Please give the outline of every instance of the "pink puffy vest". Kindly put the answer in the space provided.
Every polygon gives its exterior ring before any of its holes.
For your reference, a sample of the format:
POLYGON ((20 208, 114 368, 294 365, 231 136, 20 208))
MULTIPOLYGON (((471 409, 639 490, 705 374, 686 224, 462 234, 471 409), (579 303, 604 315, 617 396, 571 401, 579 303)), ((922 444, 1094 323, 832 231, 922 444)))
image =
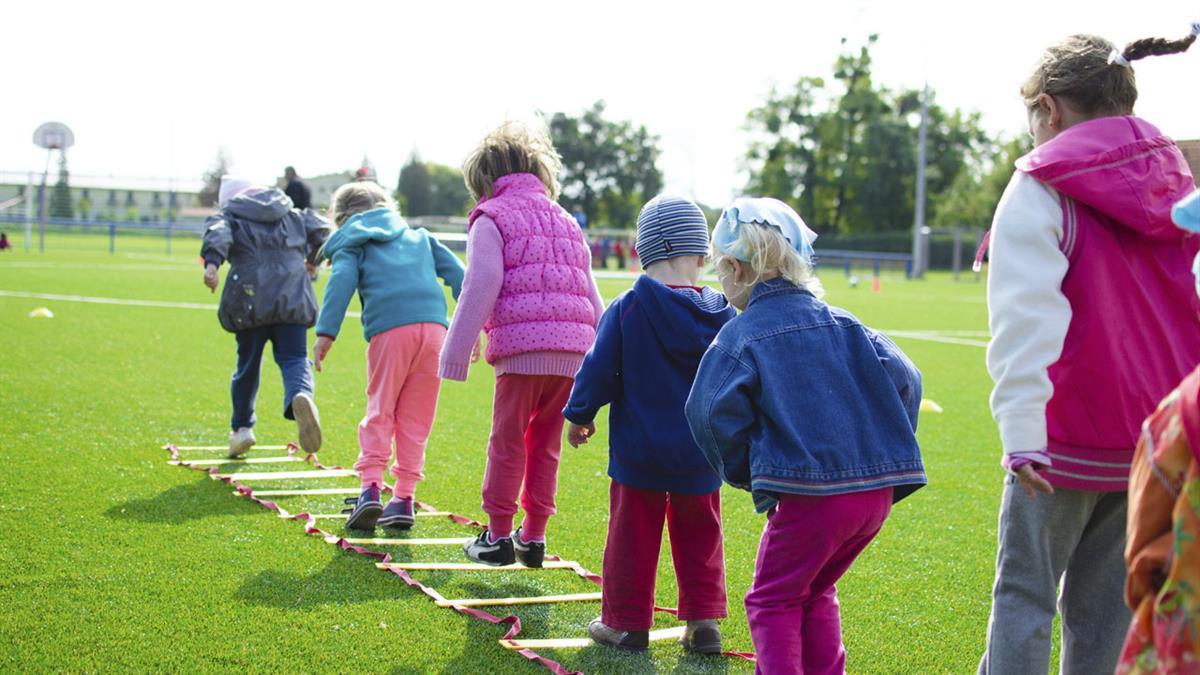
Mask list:
POLYGON ((1190 265, 1200 246, 1200 238, 1174 227, 1169 215, 1171 206, 1193 189, 1193 179, 1177 146, 1154 127, 1137 117, 1105 117, 1074 125, 1018 161, 1016 167, 1059 192, 1063 208, 1063 238, 1060 245, 1070 264, 1061 289, 1071 305, 1072 315, 1061 356, 1048 370, 1055 391, 1047 406, 1048 451, 1053 462, 1045 477, 1053 484, 1070 489, 1125 491, 1131 458, 1142 422, 1200 360, 1200 308, 1190 265))
POLYGON ((535 175, 522 173, 503 176, 494 183, 492 197, 478 203, 468 218, 471 225, 482 214, 495 222, 503 240, 504 278, 498 299, 484 327, 487 337, 486 361, 492 365, 499 359, 530 352, 558 351, 585 354, 594 343, 596 332, 595 312, 590 300, 592 283, 587 247, 580 227, 568 213, 548 197, 541 181, 535 175))

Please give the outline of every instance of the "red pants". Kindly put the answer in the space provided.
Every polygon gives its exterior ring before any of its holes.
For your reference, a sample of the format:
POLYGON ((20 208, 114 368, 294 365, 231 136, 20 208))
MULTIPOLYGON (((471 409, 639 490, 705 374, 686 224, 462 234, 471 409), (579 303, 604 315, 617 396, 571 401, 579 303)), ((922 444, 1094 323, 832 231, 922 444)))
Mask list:
POLYGON ((489 515, 489 528, 493 537, 509 536, 519 494, 521 506, 526 511, 526 533, 544 534, 545 523, 556 510, 555 495, 564 421, 562 414, 574 381, 567 377, 506 374, 496 377, 492 429, 488 447, 488 457, 482 489, 483 511, 489 515))
POLYGON ((610 488, 610 518, 603 562, 601 621, 610 628, 625 631, 649 630, 652 626, 656 578, 664 518, 667 523, 678 588, 678 618, 684 621, 725 618, 727 612, 719 490, 705 495, 690 495, 637 489, 612 481, 610 488))

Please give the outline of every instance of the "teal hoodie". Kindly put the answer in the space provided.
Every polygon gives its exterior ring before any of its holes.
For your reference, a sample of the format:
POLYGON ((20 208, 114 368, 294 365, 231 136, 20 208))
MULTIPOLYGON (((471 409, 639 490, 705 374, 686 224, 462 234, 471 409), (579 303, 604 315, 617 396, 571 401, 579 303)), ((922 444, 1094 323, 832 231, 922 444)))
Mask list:
POLYGON ((357 290, 361 300, 364 337, 369 341, 373 336, 395 327, 419 323, 438 323, 448 327, 446 300, 436 278, 441 278, 457 300, 461 291, 465 267, 454 254, 423 228, 411 229, 398 213, 388 208, 376 208, 350 217, 327 241, 320 254, 332 262, 332 272, 326 288, 316 328, 316 334, 337 338, 349 302, 357 290))

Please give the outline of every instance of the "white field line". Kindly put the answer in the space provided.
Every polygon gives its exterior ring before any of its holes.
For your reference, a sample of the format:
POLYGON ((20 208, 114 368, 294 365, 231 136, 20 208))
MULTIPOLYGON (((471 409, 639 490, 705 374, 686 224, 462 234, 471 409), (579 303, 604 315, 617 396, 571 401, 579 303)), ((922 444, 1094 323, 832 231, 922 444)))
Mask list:
POLYGON ((893 331, 883 330, 882 332, 890 337, 934 342, 982 348, 986 348, 990 344, 986 341, 966 339, 958 337, 943 335, 933 332, 893 331))
MULTIPOLYGON (((215 311, 219 305, 213 303, 192 303, 103 297, 38 293, 19 291, 13 291, 0 289, 0 297, 6 297, 36 299, 111 305, 196 310, 215 311)), ((348 311, 346 315, 355 318, 360 316, 360 312, 348 311)))
MULTIPOLYGON (((72 295, 27 292, 0 289, 0 297, 21 298, 108 305, 215 311, 218 306, 214 303, 193 303, 72 295)), ((988 341, 967 339, 971 337, 985 337, 989 334, 985 331, 924 331, 902 330, 882 330, 885 334, 899 338, 987 348, 988 341)), ((357 312, 347 312, 347 316, 356 318, 361 315, 357 312)))
POLYGON ((105 270, 140 271, 169 271, 202 272, 203 268, 196 263, 185 265, 180 264, 96 263, 72 263, 29 261, 4 262, 0 269, 7 268, 72 269, 105 270))

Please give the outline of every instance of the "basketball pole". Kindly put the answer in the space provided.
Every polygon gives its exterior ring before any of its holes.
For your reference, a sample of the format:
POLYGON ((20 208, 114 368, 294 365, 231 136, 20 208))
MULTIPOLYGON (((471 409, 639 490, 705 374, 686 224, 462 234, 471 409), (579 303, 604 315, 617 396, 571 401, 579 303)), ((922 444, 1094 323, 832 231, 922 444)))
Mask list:
POLYGON ((41 188, 39 194, 39 253, 44 253, 45 217, 46 219, 46 197, 48 170, 53 149, 48 147, 46 160, 41 183, 41 188))
POLYGON ((34 172, 28 170, 27 175, 27 183, 25 195, 24 242, 25 251, 29 252, 32 245, 32 233, 33 209, 34 201, 33 197, 34 187, 34 172))

